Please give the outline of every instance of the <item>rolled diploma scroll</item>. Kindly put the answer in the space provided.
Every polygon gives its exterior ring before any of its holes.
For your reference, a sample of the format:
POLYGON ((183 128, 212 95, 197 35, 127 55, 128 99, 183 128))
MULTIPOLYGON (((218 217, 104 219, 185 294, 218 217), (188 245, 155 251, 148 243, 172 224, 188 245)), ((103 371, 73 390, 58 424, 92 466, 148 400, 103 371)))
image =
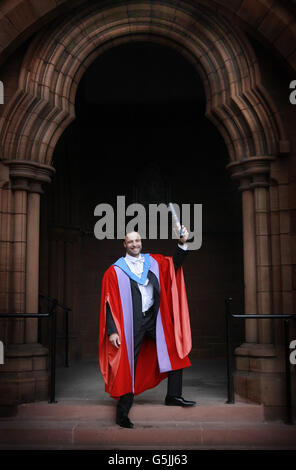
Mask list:
POLYGON ((180 221, 174 207, 173 203, 170 202, 169 205, 169 209, 171 210, 172 214, 173 220, 178 231, 179 231, 180 237, 184 236, 183 235, 183 232, 180 221))

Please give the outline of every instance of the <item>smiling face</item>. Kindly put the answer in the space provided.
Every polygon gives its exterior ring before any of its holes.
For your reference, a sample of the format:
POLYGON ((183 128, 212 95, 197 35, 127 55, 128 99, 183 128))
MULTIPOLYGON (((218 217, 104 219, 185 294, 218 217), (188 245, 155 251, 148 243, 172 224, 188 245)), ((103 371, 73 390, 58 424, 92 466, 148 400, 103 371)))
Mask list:
POLYGON ((140 253, 142 249, 142 243, 140 234, 137 232, 131 232, 127 234, 123 243, 127 253, 131 256, 137 257, 140 253))

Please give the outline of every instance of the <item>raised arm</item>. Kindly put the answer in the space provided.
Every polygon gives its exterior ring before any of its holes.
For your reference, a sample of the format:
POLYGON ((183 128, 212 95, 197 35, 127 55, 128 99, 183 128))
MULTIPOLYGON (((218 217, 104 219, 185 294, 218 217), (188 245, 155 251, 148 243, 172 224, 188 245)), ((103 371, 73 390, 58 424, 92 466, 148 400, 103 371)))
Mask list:
POLYGON ((173 260, 175 269, 176 270, 182 265, 186 258, 188 254, 188 250, 187 247, 186 242, 189 236, 189 234, 186 228, 182 224, 182 237, 179 238, 177 247, 175 252, 173 256, 173 260))

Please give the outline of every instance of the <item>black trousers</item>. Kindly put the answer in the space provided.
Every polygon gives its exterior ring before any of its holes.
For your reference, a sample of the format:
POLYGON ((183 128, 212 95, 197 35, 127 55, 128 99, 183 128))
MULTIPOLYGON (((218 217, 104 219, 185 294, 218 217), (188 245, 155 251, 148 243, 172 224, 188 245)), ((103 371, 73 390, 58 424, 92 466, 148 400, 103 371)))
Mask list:
MULTIPOLYGON (((136 374, 137 360, 141 345, 145 335, 149 336, 152 340, 156 341, 156 317, 153 308, 144 316, 144 314, 141 319, 134 324, 134 362, 135 364, 134 368, 136 374)), ((181 396, 182 392, 182 369, 172 371, 168 372, 167 395, 174 396, 181 396)), ((132 405, 134 397, 133 393, 129 393, 120 397, 117 409, 118 413, 127 415, 132 405)))

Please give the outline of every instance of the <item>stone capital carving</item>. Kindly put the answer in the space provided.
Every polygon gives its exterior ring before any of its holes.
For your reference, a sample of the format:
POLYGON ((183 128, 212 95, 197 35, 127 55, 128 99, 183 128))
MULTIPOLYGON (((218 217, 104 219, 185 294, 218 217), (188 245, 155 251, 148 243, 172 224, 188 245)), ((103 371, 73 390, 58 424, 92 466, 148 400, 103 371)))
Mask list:
POLYGON ((270 168, 271 162, 275 160, 275 157, 271 156, 256 156, 237 162, 232 162, 225 167, 230 171, 232 180, 233 179, 239 180, 240 182, 239 190, 241 191, 250 190, 254 188, 261 187, 270 187, 270 168))
POLYGON ((11 185, 10 184, 11 189, 16 190, 24 190, 30 192, 41 193, 43 192, 42 185, 46 183, 50 183, 52 176, 55 172, 55 170, 52 166, 43 164, 36 162, 25 160, 3 160, 3 162, 9 169, 9 174, 11 185))
POLYGON ((7 166, 2 162, 0 160, 0 188, 2 188, 7 187, 7 186, 9 183, 9 170, 7 166))

